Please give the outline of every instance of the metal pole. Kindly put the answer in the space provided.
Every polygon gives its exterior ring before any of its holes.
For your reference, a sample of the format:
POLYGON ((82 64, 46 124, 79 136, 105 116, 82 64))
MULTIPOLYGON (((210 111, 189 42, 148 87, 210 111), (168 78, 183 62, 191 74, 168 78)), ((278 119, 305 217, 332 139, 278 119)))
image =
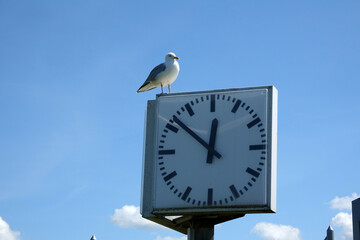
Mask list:
POLYGON ((205 219, 199 219, 193 221, 188 229, 187 239, 190 240, 214 240, 214 224, 210 223, 205 219))

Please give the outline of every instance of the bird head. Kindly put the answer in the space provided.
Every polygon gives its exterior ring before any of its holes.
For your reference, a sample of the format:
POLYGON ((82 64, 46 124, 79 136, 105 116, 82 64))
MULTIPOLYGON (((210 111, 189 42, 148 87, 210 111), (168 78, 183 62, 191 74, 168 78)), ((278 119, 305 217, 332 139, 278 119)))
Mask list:
POLYGON ((178 58, 174 53, 170 52, 171 53, 166 54, 165 59, 165 61, 172 61, 179 60, 179 56, 178 58))

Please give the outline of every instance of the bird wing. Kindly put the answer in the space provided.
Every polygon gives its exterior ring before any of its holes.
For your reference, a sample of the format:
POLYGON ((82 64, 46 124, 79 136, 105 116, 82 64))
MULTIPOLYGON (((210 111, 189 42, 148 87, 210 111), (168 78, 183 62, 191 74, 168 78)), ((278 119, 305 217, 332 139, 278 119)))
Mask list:
POLYGON ((161 64, 160 64, 153 69, 150 73, 146 80, 139 89, 139 90, 154 80, 158 74, 164 71, 165 71, 166 67, 167 66, 163 63, 161 64))

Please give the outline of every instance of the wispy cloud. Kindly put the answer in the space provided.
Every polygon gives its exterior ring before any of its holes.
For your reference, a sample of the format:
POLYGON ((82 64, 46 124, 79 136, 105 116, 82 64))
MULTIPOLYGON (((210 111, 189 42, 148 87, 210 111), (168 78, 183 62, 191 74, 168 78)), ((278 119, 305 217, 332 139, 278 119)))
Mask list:
POLYGON ((264 222, 260 222, 255 225, 255 227, 250 232, 255 233, 261 237, 267 240, 286 240, 290 239, 295 240, 300 240, 300 230, 297 228, 293 227, 289 225, 283 225, 264 222))
POLYGON ((155 240, 186 240, 187 238, 187 236, 179 237, 173 237, 167 236, 165 237, 157 236, 155 240))
POLYGON ((340 197, 337 196, 329 202, 331 208, 334 209, 338 210, 342 210, 344 211, 338 213, 335 217, 332 218, 332 224, 334 227, 338 227, 342 228, 342 230, 339 235, 342 240, 353 240, 352 219, 351 211, 352 205, 352 201, 360 197, 357 193, 352 193, 351 195, 340 197))
POLYGON ((119 209, 115 209, 114 213, 110 218, 111 222, 116 225, 123 228, 132 228, 130 227, 138 228, 155 229, 164 228, 160 225, 152 222, 146 219, 142 218, 141 214, 140 213, 140 207, 135 206, 131 205, 126 205, 119 209))
POLYGON ((10 228, 9 224, 0 217, 0 240, 18 240, 20 235, 20 232, 12 231, 10 228))
MULTIPOLYGON (((150 229, 164 229, 165 227, 143 218, 142 217, 140 213, 140 207, 132 205, 126 205, 119 209, 115 209, 114 213, 110 218, 110 219, 113 224, 122 228, 129 228, 150 229)), ((167 236, 163 237, 159 235, 154 239, 157 240, 186 240, 188 236, 177 237, 167 236)), ((4 240, 2 239, 0 238, 0 240, 4 240)))
POLYGON ((339 212, 333 219, 332 217, 332 222, 333 226, 338 227, 342 227, 342 231, 340 234, 341 239, 344 240, 351 240, 353 239, 352 220, 352 215, 349 213, 343 212, 339 212))
POLYGON ((360 197, 357 193, 353 193, 349 196, 339 197, 337 196, 332 200, 329 202, 330 206, 332 209, 343 210, 351 210, 352 206, 351 207, 351 202, 356 199, 360 197))

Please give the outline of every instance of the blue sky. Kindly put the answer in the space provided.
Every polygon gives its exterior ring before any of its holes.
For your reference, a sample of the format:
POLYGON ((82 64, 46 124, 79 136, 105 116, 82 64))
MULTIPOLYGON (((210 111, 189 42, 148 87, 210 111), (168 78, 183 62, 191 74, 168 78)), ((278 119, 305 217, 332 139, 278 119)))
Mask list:
POLYGON ((333 201, 348 201, 359 196, 358 171, 360 167, 358 154, 360 105, 360 28, 359 1, 200 1, 52 1, 26 1, 0 0, 0 227, 10 234, 0 239, 30 240, 35 239, 89 239, 94 233, 98 240, 113 239, 130 239, 169 240, 182 238, 181 234, 136 222, 119 223, 117 218, 134 219, 140 202, 141 174, 144 112, 147 100, 154 99, 159 89, 139 94, 136 91, 154 66, 163 61, 166 53, 172 51, 180 57, 180 73, 171 90, 177 92, 273 85, 279 90, 278 139, 278 197, 276 214, 255 214, 217 226, 214 235, 219 239, 276 239, 261 232, 265 223, 280 231, 291 231, 300 239, 323 239, 329 224, 335 225, 336 237, 350 239, 336 216, 350 216, 351 209, 335 206, 333 201))

